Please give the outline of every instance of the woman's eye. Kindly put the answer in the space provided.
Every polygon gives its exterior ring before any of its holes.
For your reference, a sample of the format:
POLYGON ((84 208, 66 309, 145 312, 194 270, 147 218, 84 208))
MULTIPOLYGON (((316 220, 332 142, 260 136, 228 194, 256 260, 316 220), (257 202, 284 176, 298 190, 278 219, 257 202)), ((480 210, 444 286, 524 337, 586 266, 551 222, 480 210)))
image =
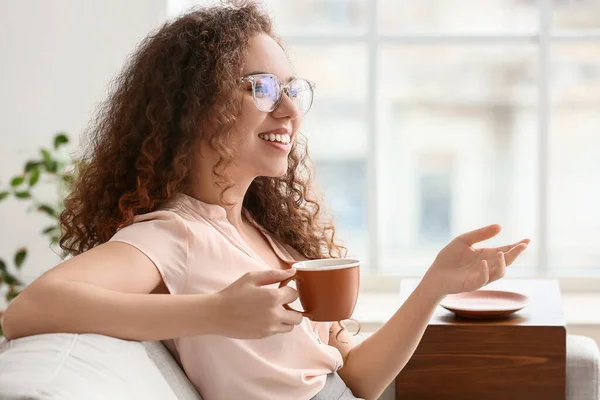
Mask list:
POLYGON ((255 95, 258 97, 262 97, 266 95, 266 93, 267 89, 261 85, 256 85, 255 88, 255 95))
POLYGON ((291 98, 296 98, 300 96, 302 91, 302 89, 300 88, 289 88, 287 92, 288 96, 291 98))

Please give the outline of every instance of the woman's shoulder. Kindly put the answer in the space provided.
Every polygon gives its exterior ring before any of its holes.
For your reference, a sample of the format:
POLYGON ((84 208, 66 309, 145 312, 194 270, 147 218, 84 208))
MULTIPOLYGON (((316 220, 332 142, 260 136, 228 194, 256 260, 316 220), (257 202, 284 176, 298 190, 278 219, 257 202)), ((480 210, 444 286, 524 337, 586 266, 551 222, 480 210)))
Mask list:
POLYGON ((131 223, 121 227, 117 232, 115 236, 126 234, 140 236, 144 236, 151 235, 155 237, 166 235, 188 240, 193 237, 205 235, 211 226, 198 214, 176 201, 168 201, 155 210, 145 213, 136 215, 131 223))
POLYGON ((176 196, 166 202, 153 211, 135 216, 133 222, 134 223, 139 223, 151 221, 171 221, 175 223, 187 225, 191 223, 197 223, 206 224, 202 211, 191 207, 185 202, 185 198, 180 196, 176 196))

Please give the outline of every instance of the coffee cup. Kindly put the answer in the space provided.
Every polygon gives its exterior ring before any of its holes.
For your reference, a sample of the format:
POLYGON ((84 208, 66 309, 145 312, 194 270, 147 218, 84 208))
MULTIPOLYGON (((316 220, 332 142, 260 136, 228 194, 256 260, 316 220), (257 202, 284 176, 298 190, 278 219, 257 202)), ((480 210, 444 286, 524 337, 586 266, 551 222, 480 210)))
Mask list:
POLYGON ((328 322, 345 320, 350 318, 354 311, 358 297, 360 282, 360 260, 345 258, 334 258, 330 259, 310 260, 298 262, 291 266, 297 271, 294 276, 282 282, 279 287, 287 285, 290 281, 295 280, 300 302, 304 311, 295 310, 288 305, 283 305, 287 309, 300 312, 311 320, 328 322))

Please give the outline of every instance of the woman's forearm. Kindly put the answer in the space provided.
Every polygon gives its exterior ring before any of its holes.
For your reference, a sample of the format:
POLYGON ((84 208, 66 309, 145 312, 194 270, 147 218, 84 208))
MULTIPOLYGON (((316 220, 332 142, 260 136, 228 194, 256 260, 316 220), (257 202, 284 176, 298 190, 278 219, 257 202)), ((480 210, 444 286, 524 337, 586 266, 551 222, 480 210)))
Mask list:
POLYGON ((420 341, 430 319, 436 307, 443 297, 428 287, 424 279, 389 321, 370 337, 352 349, 348 355, 344 366, 339 373, 346 383, 356 396, 368 399, 377 399, 386 388, 395 378, 410 359, 420 341))
POLYGON ((44 282, 28 292, 27 289, 13 301, 6 311, 3 321, 3 327, 6 337, 11 339, 45 333, 96 333, 131 340, 160 340, 191 335, 211 333, 216 326, 218 300, 212 295, 137 294, 117 292, 83 282, 57 280, 44 282))

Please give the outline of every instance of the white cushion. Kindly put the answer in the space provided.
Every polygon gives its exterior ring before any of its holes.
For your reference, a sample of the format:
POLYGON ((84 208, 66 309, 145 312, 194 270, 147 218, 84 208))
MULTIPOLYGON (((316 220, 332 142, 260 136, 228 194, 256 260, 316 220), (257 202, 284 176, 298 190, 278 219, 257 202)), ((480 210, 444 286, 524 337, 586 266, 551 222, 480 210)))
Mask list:
POLYGON ((567 339, 566 392, 566 399, 583 400, 600 400, 600 352, 594 340, 588 337, 576 335, 567 335, 567 339))
MULTIPOLYGON (((155 400, 179 400, 177 396, 161 372, 150 357, 144 345, 140 342, 122 340, 106 336, 90 334, 47 334, 0 342, 0 400, 47 400, 51 399, 72 400, 155 400)), ((153 358, 163 365, 169 364, 162 359, 170 354, 161 354, 154 348, 153 358)), ((195 399, 191 397, 180 397, 184 399, 195 399)))

